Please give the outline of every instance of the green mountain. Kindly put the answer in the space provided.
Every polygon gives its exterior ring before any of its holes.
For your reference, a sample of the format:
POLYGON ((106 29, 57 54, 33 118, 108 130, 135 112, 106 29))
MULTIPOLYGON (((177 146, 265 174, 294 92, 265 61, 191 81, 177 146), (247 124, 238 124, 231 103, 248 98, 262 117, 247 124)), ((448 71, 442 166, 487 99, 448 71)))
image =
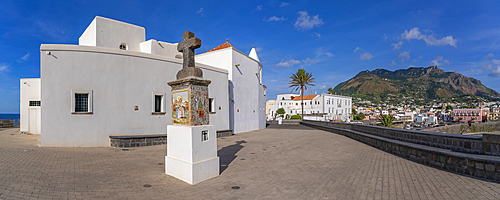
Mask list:
POLYGON ((420 68, 414 67, 392 71, 384 69, 376 69, 370 72, 369 70, 360 72, 354 77, 337 85, 334 89, 334 93, 356 97, 364 100, 377 101, 383 101, 392 103, 409 102, 436 100, 450 99, 477 98, 483 98, 487 100, 492 100, 500 98, 500 94, 494 90, 486 87, 477 79, 467 77, 461 74, 454 72, 447 72, 435 66, 425 68, 421 67, 420 68))

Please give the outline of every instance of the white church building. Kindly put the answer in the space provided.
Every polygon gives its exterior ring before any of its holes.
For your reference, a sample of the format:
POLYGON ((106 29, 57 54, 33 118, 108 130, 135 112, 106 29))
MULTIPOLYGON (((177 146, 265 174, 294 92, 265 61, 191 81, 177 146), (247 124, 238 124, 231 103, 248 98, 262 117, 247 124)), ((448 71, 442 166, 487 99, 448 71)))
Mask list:
MULTIPOLYGON (((138 26, 97 16, 80 37, 78 45, 42 44, 40 48, 40 79, 21 79, 20 84, 21 95, 20 100, 20 132, 41 134, 41 146, 110 146, 110 136, 166 134, 168 125, 172 125, 171 110, 171 88, 166 84, 176 79, 176 74, 182 67, 182 53, 177 51, 177 44, 158 41, 153 39, 145 40, 145 28, 138 26)), ((217 130, 232 130, 234 134, 265 128, 265 100, 266 86, 262 84, 262 67, 254 47, 248 56, 226 42, 216 48, 195 57, 196 67, 202 69, 204 78, 212 81, 209 86, 210 124, 215 125, 217 130)))
MULTIPOLYGON (((340 121, 349 122, 352 114, 352 97, 322 93, 321 95, 303 95, 304 109, 304 119, 309 120, 332 121, 340 121)), ((284 116, 300 115, 302 111, 301 102, 302 102, 302 98, 300 94, 278 94, 274 104, 269 106, 269 108, 267 120, 275 120, 277 108, 283 108, 285 112, 284 116)), ((268 101, 274 101, 273 99, 268 101)))

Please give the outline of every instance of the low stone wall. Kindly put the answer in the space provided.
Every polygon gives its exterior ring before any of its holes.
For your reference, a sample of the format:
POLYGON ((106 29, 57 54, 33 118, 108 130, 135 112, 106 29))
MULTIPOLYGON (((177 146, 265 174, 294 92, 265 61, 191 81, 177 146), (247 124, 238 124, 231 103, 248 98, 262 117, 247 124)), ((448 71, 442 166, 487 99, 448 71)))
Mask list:
POLYGON ((3 119, 5 120, 0 120, 0 128, 9 128, 14 127, 14 119, 3 119))
MULTIPOLYGON (((356 131, 373 135, 417 144, 421 144, 433 147, 437 147, 470 153, 485 154, 483 150, 483 142, 481 136, 477 136, 461 135, 440 133, 410 130, 393 128, 376 126, 344 123, 328 122, 305 120, 305 122, 323 125, 338 128, 356 131)), ((500 155, 500 150, 494 152, 495 155, 500 155)))
POLYGON ((299 119, 284 119, 283 121, 282 119, 282 124, 301 124, 299 123, 303 120, 299 119))
MULTIPOLYGON (((110 146, 113 147, 123 148, 136 147, 149 146, 158 145, 162 145, 167 144, 167 134, 164 134, 160 135, 135 135, 113 136, 109 136, 110 140, 110 146)), ((231 128, 226 130, 217 130, 217 138, 222 137, 230 136, 233 135, 231 128)))
MULTIPOLYGON (((354 139, 375 147, 385 151, 416 162, 422 163, 439 168, 448 170, 467 175, 498 181, 500 181, 500 157, 494 156, 475 154, 465 153, 437 147, 432 147, 425 145, 412 143, 373 135, 356 131, 329 126, 307 121, 300 124, 347 136, 354 139)), ((489 139, 491 143, 496 143, 500 142, 500 137, 493 137, 489 139)))

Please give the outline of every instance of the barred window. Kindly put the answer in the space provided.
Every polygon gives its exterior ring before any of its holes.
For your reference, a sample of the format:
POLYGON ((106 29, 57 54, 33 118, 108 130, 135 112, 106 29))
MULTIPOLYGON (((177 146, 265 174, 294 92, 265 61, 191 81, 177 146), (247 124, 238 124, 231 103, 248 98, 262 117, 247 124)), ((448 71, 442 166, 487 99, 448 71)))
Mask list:
POLYGON ((75 93, 75 112, 88 112, 88 93, 86 94, 75 93))
POLYGON ((29 106, 41 106, 41 101, 29 101, 29 106))

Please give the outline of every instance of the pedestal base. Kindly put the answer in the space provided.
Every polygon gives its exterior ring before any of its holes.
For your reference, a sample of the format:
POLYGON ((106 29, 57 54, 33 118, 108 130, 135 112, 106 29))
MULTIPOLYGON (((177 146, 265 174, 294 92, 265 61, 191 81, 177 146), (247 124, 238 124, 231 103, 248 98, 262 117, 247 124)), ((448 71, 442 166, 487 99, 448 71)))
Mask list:
POLYGON ((219 175, 219 157, 217 157, 217 142, 215 126, 211 125, 195 126, 181 126, 169 125, 167 128, 167 155, 165 158, 165 173, 193 185, 208 179, 215 177, 219 175))

